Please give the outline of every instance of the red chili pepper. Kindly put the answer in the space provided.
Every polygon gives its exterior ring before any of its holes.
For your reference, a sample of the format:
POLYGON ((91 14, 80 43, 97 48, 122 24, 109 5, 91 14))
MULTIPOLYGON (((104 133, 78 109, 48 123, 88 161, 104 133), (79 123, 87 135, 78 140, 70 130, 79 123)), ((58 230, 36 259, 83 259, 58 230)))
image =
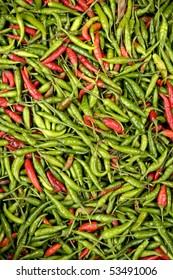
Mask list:
POLYGON ((3 83, 8 84, 8 80, 6 76, 6 73, 4 72, 2 72, 2 81, 3 83))
POLYGON ((5 134, 5 132, 1 131, 0 132, 0 138, 2 138, 5 134))
POLYGON ((83 26, 81 30, 82 35, 85 39, 86 41, 90 41, 91 39, 90 34, 89 36, 88 29, 89 29, 87 25, 83 25, 83 26))
POLYGON ((98 31, 102 28, 102 24, 99 22, 95 22, 97 23, 93 23, 91 26, 94 31, 94 34, 97 30, 98 31))
POLYGON ((146 29, 148 29, 150 25, 151 22, 149 20, 145 25, 146 29))
MULTIPOLYGON (((7 38, 8 37, 15 40, 19 41, 20 40, 20 36, 11 34, 7 34, 7 38)), ((21 42, 24 44, 28 44, 27 43, 23 38, 21 42)))
POLYGON ((23 58, 19 56, 12 53, 9 55, 10 60, 17 61, 21 62, 25 64, 26 62, 27 61, 23 58))
POLYGON ((157 114, 155 110, 151 110, 149 114, 150 121, 152 122, 152 121, 157 119, 157 114))
POLYGON ((142 257, 138 259, 140 260, 159 260, 160 258, 160 257, 155 255, 154 256, 142 257))
POLYGON ((43 64, 48 68, 54 71, 56 71, 60 73, 63 73, 64 71, 61 66, 60 66, 54 62, 51 62, 47 63, 41 63, 43 64))
POLYGON ((50 256, 54 254, 54 252, 55 254, 57 250, 58 251, 62 246, 62 245, 58 243, 53 245, 45 251, 45 255, 48 256, 50 256))
POLYGON ((164 129, 163 131, 163 135, 169 138, 173 139, 173 131, 168 129, 164 129))
POLYGON ((14 121, 18 123, 22 123, 22 117, 15 112, 14 112, 9 109, 4 109, 4 112, 14 121))
MULTIPOLYGON (((34 29, 26 26, 24 28, 25 32, 33 36, 36 34, 37 30, 34 29)), ((12 25, 8 27, 15 29, 20 29, 20 26, 18 25, 12 25)))
POLYGON ((13 104, 13 109, 14 107, 15 111, 22 113, 24 109, 24 106, 20 104, 13 104))
POLYGON ((26 159, 24 164, 26 172, 27 175, 30 180, 35 188, 40 192, 42 192, 42 189, 36 175, 33 165, 30 159, 26 159))
MULTIPOLYGON (((1 242, 0 245, 0 247, 4 247, 11 242, 10 238, 5 237, 1 242)), ((12 233, 11 238, 14 239, 17 235, 17 233, 12 233)))
POLYGON ((115 64, 114 67, 114 71, 119 72, 121 65, 119 64, 115 64))
POLYGON ((158 168, 155 172, 154 180, 158 180, 160 178, 161 172, 163 169, 161 166, 160 168, 158 168))
POLYGON ((115 227, 119 225, 119 224, 118 220, 115 219, 112 223, 113 226, 115 227))
POLYGON ((165 207, 167 204, 167 196, 166 185, 162 185, 158 194, 157 199, 157 205, 163 207, 165 207))
POLYGON ((29 153, 25 155, 25 158, 32 159, 32 155, 33 154, 29 153))
POLYGON ((100 46, 100 37, 98 32, 96 32, 95 35, 94 41, 94 45, 95 49, 93 51, 95 57, 100 64, 102 64, 102 56, 103 58, 102 53, 100 46))
POLYGON ((71 1, 66 0, 62 0, 63 4, 68 7, 75 10, 82 12, 84 12, 83 8, 77 4, 75 5, 73 5, 69 2, 71 1))
POLYGON ((33 0, 25 0, 26 3, 31 4, 33 3, 33 0))
POLYGON ((94 87, 95 86, 91 83, 90 83, 86 85, 85 88, 80 90, 78 96, 78 100, 81 101, 83 96, 86 92, 86 88, 88 90, 92 90, 94 87))
POLYGON ((112 129, 118 133, 124 134, 122 126, 116 121, 110 118, 103 118, 103 120, 102 120, 104 124, 108 127, 112 129))
POLYGON ((78 63, 78 59, 76 54, 72 49, 68 48, 67 47, 66 52, 71 63, 74 67, 76 70, 78 63))
POLYGON ((13 75, 12 71, 8 70, 8 72, 7 70, 5 74, 7 79, 8 79, 8 83, 11 87, 15 87, 14 73, 13 75))
POLYGON ((155 173, 153 172, 151 172, 147 175, 149 182, 153 181, 155 177, 155 173))
MULTIPOLYGON (((74 216, 75 214, 75 209, 73 208, 69 208, 69 210, 74 216)), ((71 220, 66 224, 70 225, 75 221, 73 220, 71 220)))
POLYGON ((14 151, 18 148, 15 148, 9 145, 6 145, 6 149, 7 148, 12 151, 14 151))
POLYGON ((164 94, 160 93, 159 94, 162 98, 164 102, 164 108, 166 116, 166 118, 167 122, 171 129, 172 131, 173 129, 173 116, 171 111, 171 107, 169 101, 169 100, 164 94))
POLYGON ((101 130, 98 126, 93 123, 97 122, 94 120, 95 119, 89 116, 84 115, 83 117, 84 121, 85 124, 90 127, 94 128, 96 132, 99 132, 101 130))
POLYGON ((82 259, 91 251, 87 248, 86 248, 80 253, 79 258, 80 259, 82 259))
POLYGON ((173 108, 173 88, 171 84, 171 82, 170 84, 167 80, 166 84, 168 89, 169 100, 171 108, 173 108))
MULTIPOLYGON (((105 61, 103 63, 104 67, 108 72, 109 69, 109 63, 105 61)), ((105 54, 102 52, 102 56, 103 58, 107 58, 105 54)))
POLYGON ((7 99, 3 97, 0 97, 0 107, 1 107, 5 108, 9 106, 9 103, 7 99))
POLYGON ((152 130, 154 131, 152 132, 157 132, 155 131, 160 132, 162 129, 163 131, 163 126, 160 124, 158 124, 157 127, 155 125, 152 130))
POLYGON ((119 185, 119 186, 109 189, 107 189, 101 192, 101 196, 105 195, 107 193, 118 189, 122 187, 122 185, 119 185))
POLYGON ((157 85, 161 87, 164 83, 164 81, 160 79, 158 79, 156 83, 157 85))
POLYGON ((91 71, 95 73, 98 73, 98 70, 91 64, 93 63, 91 63, 86 59, 88 58, 86 58, 82 55, 78 55, 80 62, 87 68, 91 71))
POLYGON ((7 140, 10 146, 15 149, 19 149, 24 147, 26 145, 21 141, 17 140, 13 135, 9 135, 9 134, 5 136, 4 139, 7 140))
POLYGON ((43 223, 49 225, 51 225, 52 227, 52 225, 46 217, 43 218, 43 223))
MULTIPOLYGON (((84 121, 84 123, 88 126, 92 127, 93 126, 91 120, 89 116, 84 115, 83 117, 84 121)), ((93 118, 93 120, 94 120, 94 119, 93 118)))
POLYGON ((54 177, 54 176, 51 171, 47 171, 46 174, 51 185, 54 189, 57 193, 58 192, 62 191, 67 192, 67 191, 63 183, 54 177))
POLYGON ((160 247, 159 247, 154 250, 162 255, 161 258, 164 260, 170 260, 170 259, 163 251, 160 247))
MULTIPOLYGON (((122 44, 121 43, 120 50, 121 54, 123 57, 130 58, 130 56, 127 51, 124 45, 122 44)), ((128 65, 132 66, 133 64, 133 62, 129 62, 128 65)))
MULTIPOLYGON (((39 100, 43 98, 43 97, 39 91, 35 88, 27 76, 24 70, 21 69, 21 71, 22 77, 27 88, 30 94, 34 99, 39 100)), ((24 68, 25 70, 25 67, 24 68)))
POLYGON ((79 225, 78 231, 79 231, 94 232, 101 229, 102 227, 103 229, 103 225, 98 224, 96 221, 92 221, 92 222, 85 223, 80 226, 79 225))
POLYGON ((104 83, 104 82, 98 79, 97 81, 96 79, 96 84, 98 88, 107 88, 107 87, 104 83))
POLYGON ((0 188, 0 193, 4 193, 5 192, 3 188, 1 186, 0 188))
POLYGON ((37 79, 33 84, 36 88, 40 85, 40 83, 37 79))
POLYGON ((94 18, 94 13, 92 9, 90 8, 89 10, 89 7, 85 0, 78 0, 78 4, 84 11, 88 10, 87 13, 88 17, 92 18, 93 16, 94 18))
POLYGON ((85 81, 90 82, 91 78, 90 78, 83 74, 80 70, 76 69, 74 69, 74 73, 76 76, 77 77, 80 79, 84 80, 85 81))
POLYGON ((64 53, 67 47, 68 46, 63 46, 65 45, 61 46, 49 56, 44 60, 43 59, 42 64, 46 64, 51 62, 58 58, 58 57, 64 53))

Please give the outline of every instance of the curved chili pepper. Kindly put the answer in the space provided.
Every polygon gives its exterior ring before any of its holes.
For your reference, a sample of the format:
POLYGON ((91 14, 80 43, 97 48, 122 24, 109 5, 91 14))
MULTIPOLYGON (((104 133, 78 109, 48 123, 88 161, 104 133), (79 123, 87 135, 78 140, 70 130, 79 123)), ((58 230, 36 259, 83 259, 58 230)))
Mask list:
POLYGON ((91 90, 94 88, 94 84, 90 83, 86 85, 85 88, 80 90, 78 96, 78 100, 81 101, 83 96, 87 91, 84 89, 91 90))
POLYGON ((61 192, 59 191, 67 192, 66 188, 65 188, 64 184, 54 177, 54 176, 51 171, 47 171, 46 174, 50 183, 56 192, 61 192))
POLYGON ((169 100, 171 108, 173 108, 173 88, 171 84, 167 81, 166 83, 168 90, 169 100))
POLYGON ((4 112, 14 121, 18 123, 21 123, 22 121, 22 117, 18 114, 17 113, 12 111, 9 109, 4 109, 4 112))
POLYGON ((42 64, 47 64, 53 61, 58 58, 58 57, 64 53, 67 47, 68 46, 63 45, 61 46, 49 56, 44 60, 43 59, 42 64))
POLYGON ((26 75, 25 71, 21 69, 21 71, 22 77, 27 88, 30 94, 34 99, 39 100, 43 98, 43 97, 39 91, 35 88, 29 79, 26 75))
POLYGON ((64 71, 61 66, 60 66, 54 62, 44 63, 40 62, 43 64, 48 68, 52 70, 56 71, 60 73, 63 73, 64 71))
POLYGON ((91 63, 87 60, 88 59, 83 56, 79 54, 78 56, 80 61, 81 61, 83 65, 91 71, 95 73, 98 73, 98 70, 91 64, 93 63, 91 63))
POLYGON ((23 58, 19 56, 12 53, 9 55, 9 58, 14 61, 18 61, 23 63, 24 65, 26 62, 27 61, 23 58))
POLYGON ((91 223, 86 223, 82 224, 79 228, 78 226, 78 231, 81 231, 94 232, 101 229, 102 227, 103 229, 103 225, 98 224, 96 221, 92 221, 91 223))
POLYGON ((165 109, 166 119, 168 124, 173 131, 173 116, 171 111, 171 107, 169 101, 169 100, 164 94, 160 93, 159 94, 162 98, 164 102, 164 111, 165 109))
POLYGON ((80 253, 79 258, 79 259, 83 259, 90 251, 88 248, 84 248, 86 249, 82 249, 84 250, 80 253))
POLYGON ((35 188, 40 192, 42 192, 42 189, 36 175, 33 165, 30 159, 26 159, 24 164, 26 172, 27 175, 30 180, 35 188))
POLYGON ((118 133, 124 134, 122 126, 116 121, 110 118, 103 118, 102 122, 108 127, 112 129, 118 133))

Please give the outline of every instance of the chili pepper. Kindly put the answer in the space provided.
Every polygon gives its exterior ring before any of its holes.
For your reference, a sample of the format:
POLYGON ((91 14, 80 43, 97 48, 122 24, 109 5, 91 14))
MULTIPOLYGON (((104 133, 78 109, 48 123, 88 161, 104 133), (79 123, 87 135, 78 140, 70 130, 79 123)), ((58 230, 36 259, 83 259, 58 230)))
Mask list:
POLYGON ((45 251, 45 255, 47 256, 51 256, 52 255, 60 249, 62 245, 57 243, 53 245, 45 251))
POLYGON ((119 123, 114 120, 110 118, 105 118, 102 120, 104 124, 108 127, 112 129, 118 133, 120 133, 124 134, 122 127, 119 123))
POLYGON ((42 189, 36 176, 34 168, 32 163, 30 159, 26 159, 24 165, 25 165, 25 169, 28 177, 31 181, 35 188, 40 192, 42 192, 42 189))
MULTIPOLYGON (((24 27, 25 32, 33 36, 36 34, 36 30, 27 26, 24 27)), ((8 27, 15 29, 20 29, 20 26, 18 25, 12 25, 8 27)))
MULTIPOLYGON (((7 36, 12 39, 19 41, 20 41, 20 36, 11 34, 8 34, 7 36)), ((27 43, 23 38, 21 42, 24 44, 28 44, 27 43)))
POLYGON ((103 229, 103 225, 101 225, 94 221, 90 222, 92 223, 85 223, 81 225, 78 229, 80 231, 94 232, 101 229, 102 227, 103 229))
POLYGON ((158 194, 157 199, 157 205, 161 207, 165 207, 167 204, 167 199, 166 186, 164 185, 162 185, 158 194))
POLYGON ((167 97, 160 93, 159 94, 162 98, 164 102, 164 108, 166 116, 167 121, 171 129, 173 129, 173 117, 171 111, 171 107, 169 101, 167 97))
POLYGON ((161 254, 162 255, 161 258, 165 260, 170 260, 170 259, 163 251, 160 247, 158 247, 154 250, 157 252, 161 254))
POLYGON ((27 77, 25 72, 23 72, 25 71, 21 69, 21 71, 22 77, 24 81, 29 92, 34 99, 38 100, 42 98, 42 96, 40 92, 36 89, 27 77))
MULTIPOLYGON (((4 247, 9 243, 12 241, 8 238, 6 236, 0 243, 0 247, 4 247)), ((12 233, 11 238, 14 239, 16 237, 17 233, 15 232, 16 233, 12 233)))
POLYGON ((54 177, 52 173, 50 172, 52 171, 47 171, 46 174, 51 184, 55 191, 56 190, 57 192, 62 191, 67 192, 66 188, 65 188, 64 184, 54 177))
POLYGON ((67 48, 66 51, 67 54, 70 60, 70 61, 75 69, 76 69, 78 64, 78 60, 77 56, 73 50, 69 48, 67 48))
POLYGON ((87 248, 85 248, 80 254, 78 258, 78 259, 82 259, 87 255, 89 254, 90 250, 87 248))

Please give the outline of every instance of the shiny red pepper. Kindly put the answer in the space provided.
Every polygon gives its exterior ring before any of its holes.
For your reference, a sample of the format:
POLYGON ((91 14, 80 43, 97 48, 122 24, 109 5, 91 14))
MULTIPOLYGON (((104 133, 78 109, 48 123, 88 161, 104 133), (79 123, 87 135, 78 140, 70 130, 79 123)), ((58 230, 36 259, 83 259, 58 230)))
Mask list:
POLYGON ((53 173, 51 171, 47 171, 46 174, 51 185, 56 192, 61 192, 59 191, 67 192, 67 191, 63 183, 54 177, 53 173))

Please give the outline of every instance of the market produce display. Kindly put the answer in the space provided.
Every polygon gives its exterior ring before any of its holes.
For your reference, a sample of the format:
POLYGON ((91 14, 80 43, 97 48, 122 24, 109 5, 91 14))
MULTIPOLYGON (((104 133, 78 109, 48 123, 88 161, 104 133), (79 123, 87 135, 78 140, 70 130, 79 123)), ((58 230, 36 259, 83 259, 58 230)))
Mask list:
POLYGON ((12 0, 0 1, 0 260, 7 260, 166 260, 173 259, 173 204, 172 200, 173 176, 173 2, 169 0, 95 0, 12 0))

